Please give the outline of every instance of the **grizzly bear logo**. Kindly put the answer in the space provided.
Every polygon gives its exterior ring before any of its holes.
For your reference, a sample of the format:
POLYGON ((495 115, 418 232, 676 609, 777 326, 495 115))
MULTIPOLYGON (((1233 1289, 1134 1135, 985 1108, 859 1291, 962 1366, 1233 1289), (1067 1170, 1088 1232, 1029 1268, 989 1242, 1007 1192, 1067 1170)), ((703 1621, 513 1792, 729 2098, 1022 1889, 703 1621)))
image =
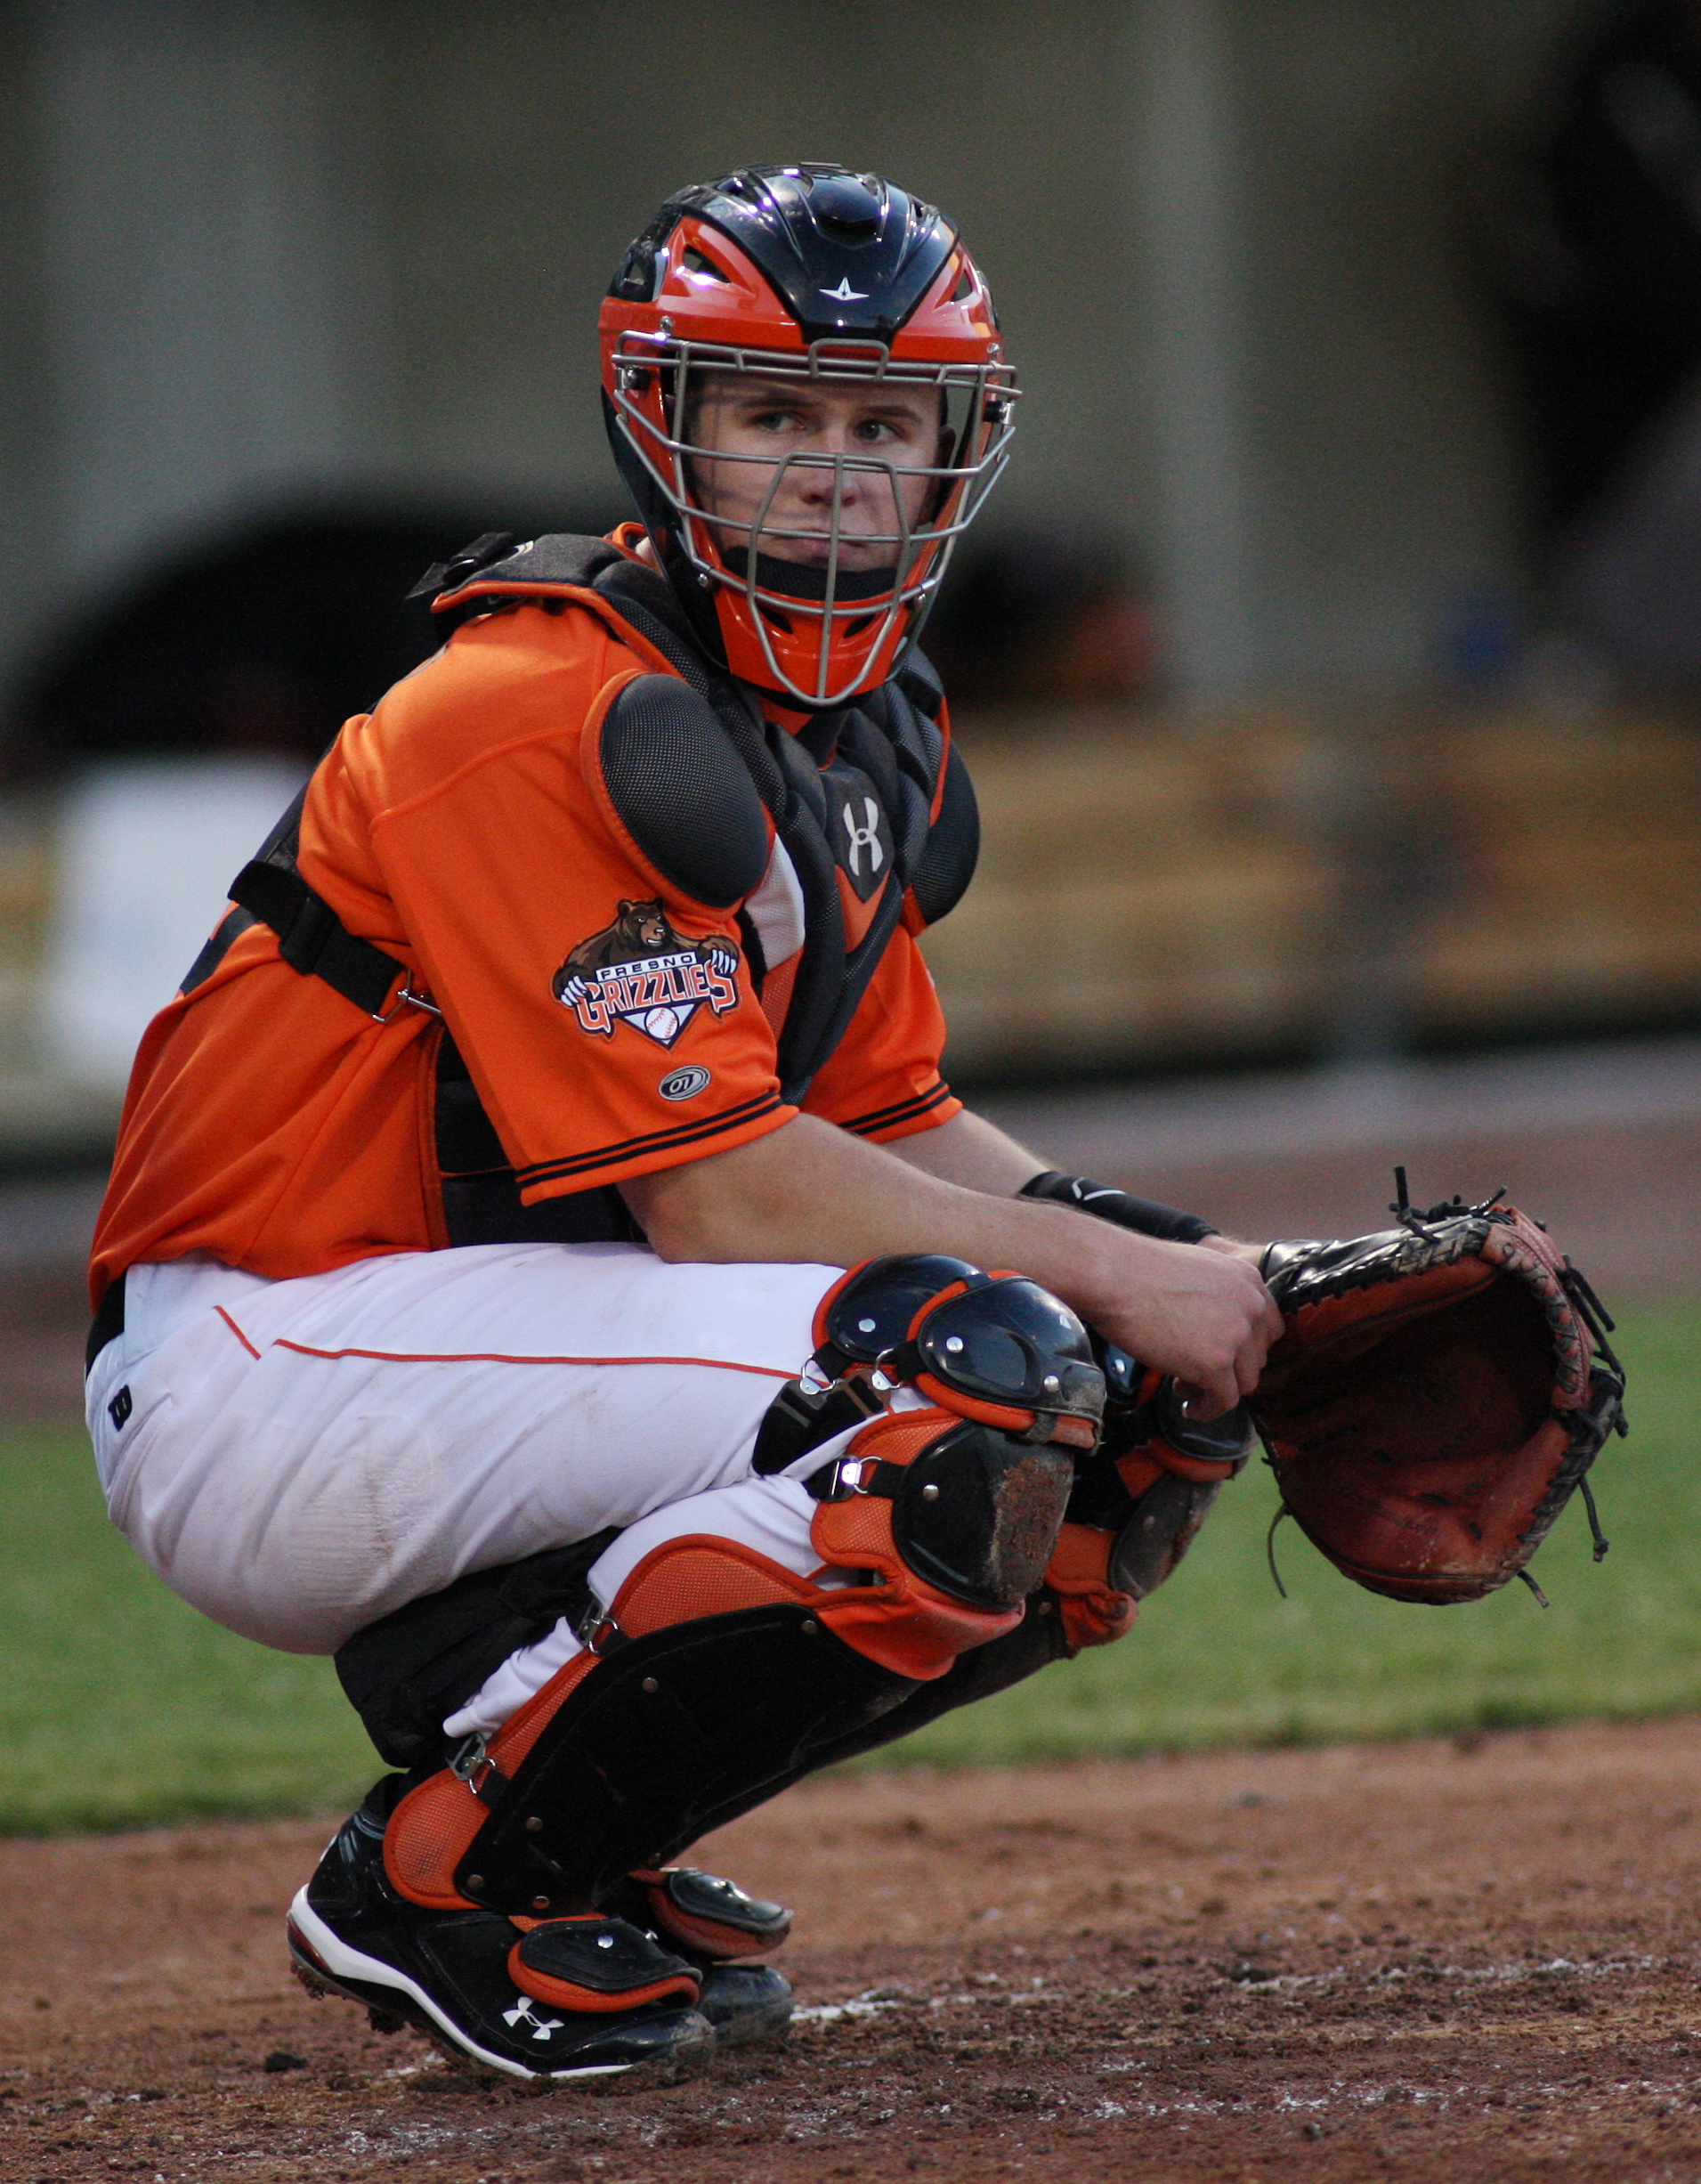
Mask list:
POLYGON ((574 946, 554 978, 552 990, 557 1001, 572 1009, 582 1030, 612 1038, 616 1022, 622 1019, 665 1048, 672 1047, 701 1005, 707 1003, 717 1017, 736 1004, 739 950, 730 937, 717 933, 695 941, 682 937, 672 928, 660 897, 638 901, 620 899, 613 922, 574 946))

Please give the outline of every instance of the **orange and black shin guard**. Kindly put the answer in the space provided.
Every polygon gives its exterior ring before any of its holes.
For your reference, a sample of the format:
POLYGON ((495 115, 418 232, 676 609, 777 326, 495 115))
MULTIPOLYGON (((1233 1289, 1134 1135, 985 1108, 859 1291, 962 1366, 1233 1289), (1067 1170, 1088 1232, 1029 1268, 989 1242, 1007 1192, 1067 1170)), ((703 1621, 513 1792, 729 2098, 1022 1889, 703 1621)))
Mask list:
POLYGON ((822 1612, 830 1626, 858 1649, 922 1681, 944 1676, 962 1652, 994 1641, 1016 1627, 1052 1559, 1075 1477, 1075 1453, 1094 1449, 1106 1392, 1085 1326, 1057 1297, 1022 1276, 983 1273, 961 1262, 923 1257, 878 1261, 851 1271, 824 1298, 815 1323, 817 1368, 895 1401, 922 1399, 927 1408, 888 1409, 855 1433, 846 1456, 807 1481, 822 1505, 812 1532, 824 1562, 863 1577, 822 1612))
POLYGON ((587 1912, 629 1872, 658 1868, 712 1826, 805 1769, 813 1746, 865 1723, 907 1695, 912 1682, 839 1641, 821 1614, 827 1596, 807 1580, 739 1544, 705 1534, 665 1541, 632 1571, 588 1649, 567 1665, 478 1750, 477 1762, 440 1771, 401 1798, 385 1831, 385 1866, 394 1887, 410 1901, 436 1910, 477 1905, 550 1920, 587 1912))
POLYGON ((471 1909, 474 1902, 457 1887, 453 1876, 488 1819, 496 1798, 573 1690, 596 1665, 596 1655, 585 1651, 568 1662, 490 1739, 468 1740, 467 1758, 431 1775, 401 1798, 386 1827, 384 1846, 385 1867, 392 1885, 409 1902, 433 1910, 471 1909))

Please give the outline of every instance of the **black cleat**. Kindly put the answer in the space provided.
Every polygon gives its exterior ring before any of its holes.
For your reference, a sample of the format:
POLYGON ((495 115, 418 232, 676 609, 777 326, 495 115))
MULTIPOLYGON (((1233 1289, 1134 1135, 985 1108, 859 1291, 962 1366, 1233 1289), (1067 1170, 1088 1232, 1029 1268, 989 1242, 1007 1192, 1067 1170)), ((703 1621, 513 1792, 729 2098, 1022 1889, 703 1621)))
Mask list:
POLYGON ((639 1871, 626 1878, 603 1898, 601 1908, 644 1931, 695 1967, 702 1977, 696 2008, 714 2026, 719 2045, 733 2046, 774 2037, 784 2033, 792 2014, 794 1997, 789 1981, 773 1967, 726 1961, 777 1947, 790 1932, 792 1914, 780 1905, 749 1896, 732 1881, 693 1868, 667 1868, 639 1871))
POLYGON ((708 2018, 677 1992, 630 2009, 579 2010, 522 1991, 509 1969, 522 1944, 544 1969, 533 1982, 547 1988, 563 1977, 582 1985, 584 1966, 620 1965, 621 1985, 681 1983, 692 1968, 619 1919, 559 1923, 571 1951, 564 1968, 550 1964, 550 1923, 526 1933, 499 1913, 484 1911, 433 1912, 413 1905, 392 1888, 383 1868, 382 1844, 393 1784, 386 1781, 344 1824, 288 1913, 288 1934, 294 1968, 311 1993, 331 1993, 366 2005, 375 2026, 414 2026, 456 2056, 514 2077, 556 2081, 626 2072, 638 2066, 704 2059, 717 2037, 708 2018), (606 1961, 586 1953, 608 1950, 606 1961))
POLYGON ((718 2046, 728 2047, 779 2036, 788 2028, 794 2007, 793 1989, 783 1975, 771 1966, 721 1962, 704 1965, 696 2008, 714 2028, 718 2046))

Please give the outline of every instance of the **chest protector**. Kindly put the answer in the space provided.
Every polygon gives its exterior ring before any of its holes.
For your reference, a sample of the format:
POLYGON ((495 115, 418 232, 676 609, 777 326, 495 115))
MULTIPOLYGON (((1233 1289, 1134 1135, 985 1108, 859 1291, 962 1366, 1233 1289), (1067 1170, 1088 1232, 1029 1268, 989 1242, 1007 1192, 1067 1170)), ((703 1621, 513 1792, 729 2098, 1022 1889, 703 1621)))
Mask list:
MULTIPOLYGON (((853 707, 814 718, 798 735, 763 720, 741 685, 710 669, 693 646, 666 580, 601 539, 551 534, 511 552, 506 534, 490 535, 425 578, 444 625, 531 604, 558 613, 569 603, 593 613, 620 637, 637 637, 675 671, 640 677, 620 693, 603 726, 599 758, 610 798, 632 838, 661 876, 709 909, 738 910, 741 935, 759 995, 770 972, 757 892, 770 857, 769 828, 796 881, 790 919, 801 903, 801 945, 777 1042, 782 1097, 797 1105, 839 1043, 911 899, 924 924, 945 915, 968 887, 976 860, 979 823, 968 775, 938 726, 942 691, 920 655, 853 707), (860 938, 850 941, 839 873, 867 910, 860 938)), ((618 1189, 606 1186, 524 1206, 511 1164, 445 1024, 436 1056, 434 1138, 450 1244, 640 1238, 618 1189)), ((296 865, 305 789, 232 887, 231 911, 182 984, 186 994, 210 974, 238 934, 258 921, 271 926, 291 968, 322 979, 378 1021, 410 1000, 403 964, 347 930, 296 865)))

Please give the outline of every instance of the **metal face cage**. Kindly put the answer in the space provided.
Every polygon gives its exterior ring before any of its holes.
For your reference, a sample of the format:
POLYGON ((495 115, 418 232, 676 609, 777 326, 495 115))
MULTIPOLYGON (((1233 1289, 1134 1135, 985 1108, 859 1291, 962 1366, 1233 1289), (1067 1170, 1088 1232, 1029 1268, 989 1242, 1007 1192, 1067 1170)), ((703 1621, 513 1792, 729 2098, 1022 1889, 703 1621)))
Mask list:
POLYGON ((876 664, 931 605, 957 540, 976 515, 1007 464, 1017 390, 1012 368, 997 358, 959 362, 895 358, 881 341, 824 337, 798 353, 679 338, 665 317, 657 331, 622 330, 613 345, 611 397, 621 432, 676 518, 677 550, 701 587, 735 596, 758 647, 770 687, 814 709, 843 703, 869 684, 876 664), (690 424, 706 381, 732 375, 782 385, 884 385, 936 390, 941 411, 937 460, 928 464, 899 463, 876 453, 731 453, 693 440, 690 424), (772 472, 748 521, 703 507, 693 466, 710 463, 772 472), (832 487, 822 512, 808 524, 774 524, 771 515, 792 472, 830 473, 832 487), (864 475, 882 481, 892 528, 872 532, 845 528, 844 502, 848 481, 864 475), (859 552, 885 548, 879 568, 846 569, 842 548, 853 539, 859 552), (784 549, 793 539, 827 550, 821 560, 790 560, 784 549), (906 512, 922 486, 917 516, 906 512), (797 631, 815 625, 800 645, 797 631))

